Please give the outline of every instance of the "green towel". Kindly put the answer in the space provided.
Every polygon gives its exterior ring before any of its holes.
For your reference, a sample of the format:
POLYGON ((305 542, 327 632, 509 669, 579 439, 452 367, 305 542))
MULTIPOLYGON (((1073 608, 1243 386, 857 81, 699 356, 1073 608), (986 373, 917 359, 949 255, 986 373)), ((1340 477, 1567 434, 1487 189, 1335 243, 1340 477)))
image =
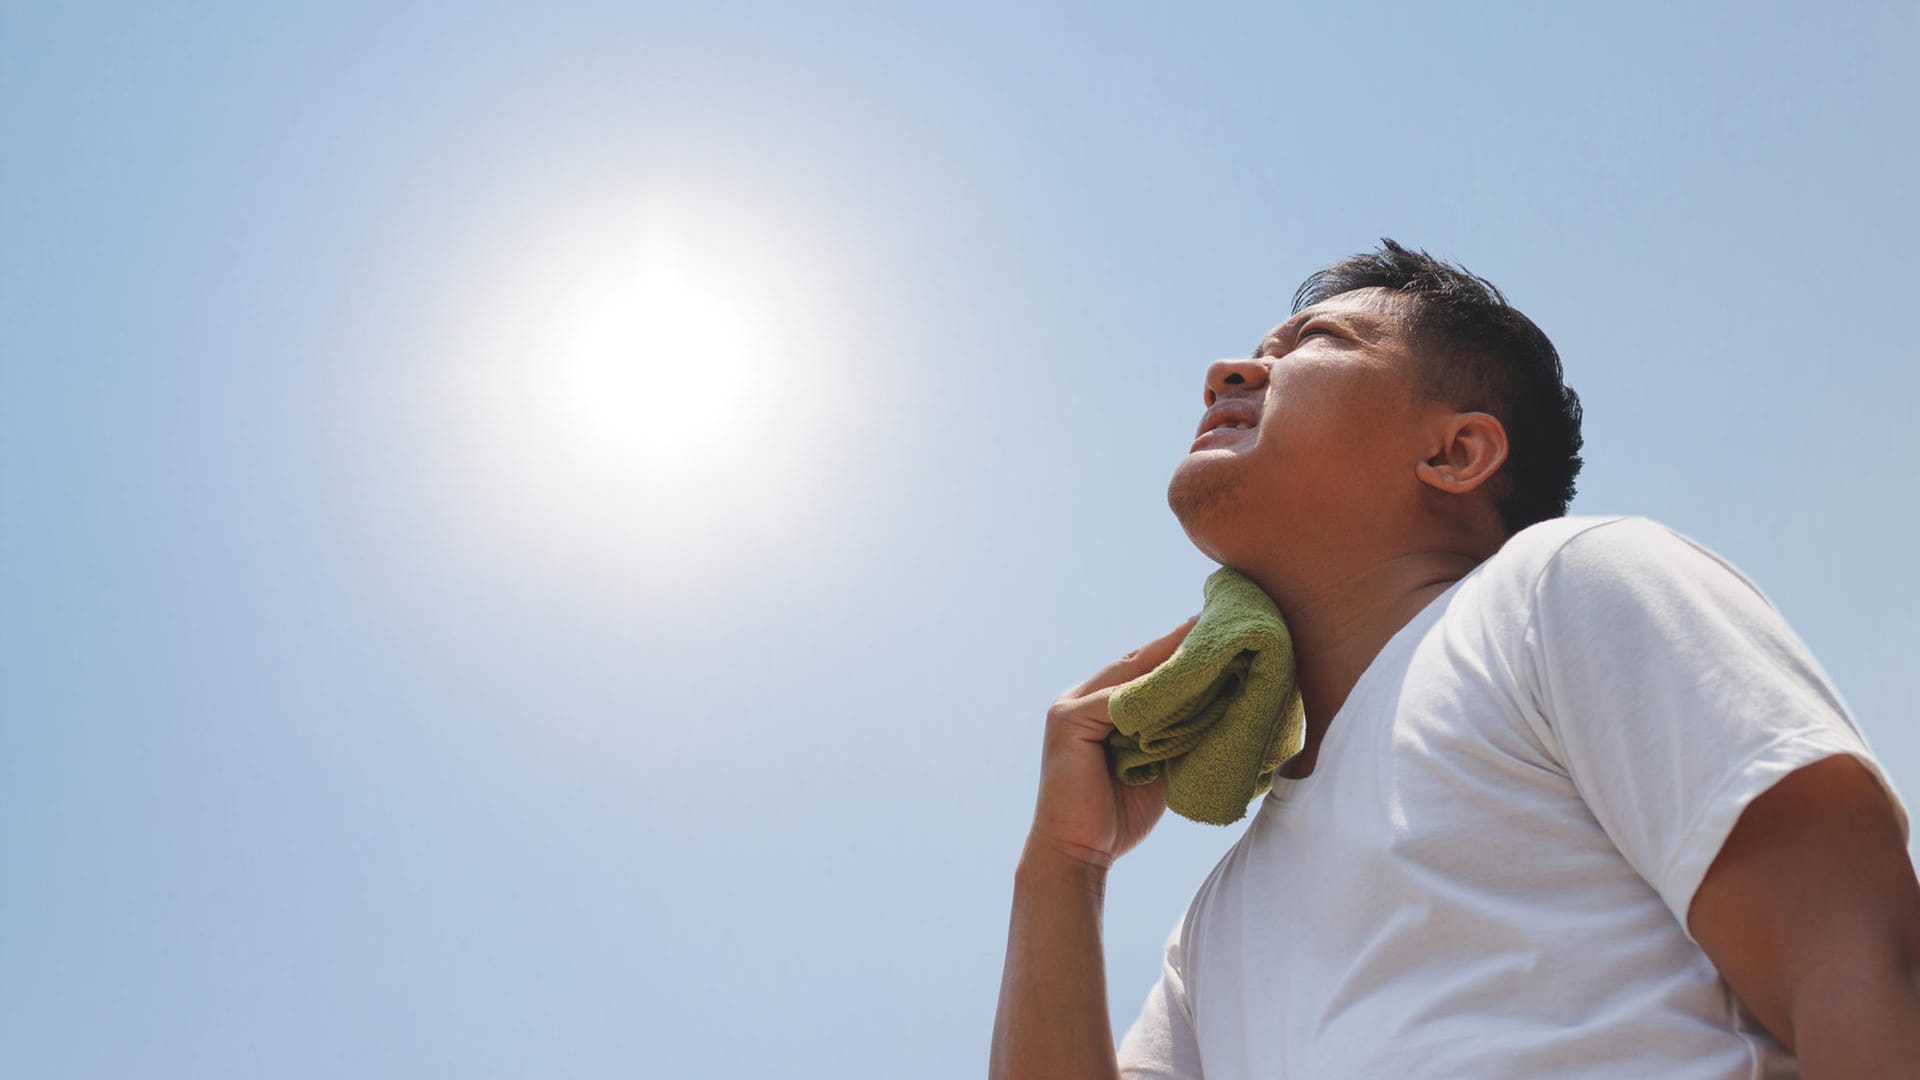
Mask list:
POLYGON ((1167 808, 1194 821, 1227 826, 1244 817, 1250 800, 1268 790, 1277 767, 1304 746, 1304 708, 1297 684, 1292 641, 1277 607, 1259 585, 1230 567, 1222 567, 1206 578, 1201 616, 1166 663, 1118 687, 1108 699, 1114 727, 1107 740, 1109 759, 1118 778, 1129 786, 1150 783, 1165 767, 1167 808))

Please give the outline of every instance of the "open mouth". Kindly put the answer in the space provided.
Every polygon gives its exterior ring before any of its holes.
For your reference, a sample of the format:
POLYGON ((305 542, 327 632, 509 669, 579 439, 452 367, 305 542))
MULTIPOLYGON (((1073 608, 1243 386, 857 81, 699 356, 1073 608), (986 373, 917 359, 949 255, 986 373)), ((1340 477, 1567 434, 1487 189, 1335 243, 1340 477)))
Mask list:
POLYGON ((1261 409, 1253 402, 1246 399, 1226 399, 1212 404, 1202 418, 1196 432, 1196 439, 1219 429, 1247 430, 1257 426, 1261 409))
POLYGON ((1198 436, 1191 446, 1195 448, 1205 445, 1230 442, 1252 430, 1250 426, 1230 424, 1212 428, 1198 436))

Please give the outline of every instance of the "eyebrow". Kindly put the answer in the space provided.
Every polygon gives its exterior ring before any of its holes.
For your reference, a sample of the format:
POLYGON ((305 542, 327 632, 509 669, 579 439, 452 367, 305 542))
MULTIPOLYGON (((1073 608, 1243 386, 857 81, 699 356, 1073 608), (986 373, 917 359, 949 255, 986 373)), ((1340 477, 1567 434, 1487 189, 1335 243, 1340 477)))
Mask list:
POLYGON ((1383 324, 1380 320, 1363 313, 1353 312, 1317 311, 1310 309, 1295 314, 1261 340, 1249 359, 1261 359, 1270 346, 1297 335, 1305 323, 1315 318, 1324 319, 1351 333, 1357 329, 1376 333, 1383 324))
POLYGON ((1261 359, 1270 345, 1289 336, 1302 324, 1307 316, 1306 311, 1295 314, 1260 340, 1251 354, 1250 359, 1261 359))

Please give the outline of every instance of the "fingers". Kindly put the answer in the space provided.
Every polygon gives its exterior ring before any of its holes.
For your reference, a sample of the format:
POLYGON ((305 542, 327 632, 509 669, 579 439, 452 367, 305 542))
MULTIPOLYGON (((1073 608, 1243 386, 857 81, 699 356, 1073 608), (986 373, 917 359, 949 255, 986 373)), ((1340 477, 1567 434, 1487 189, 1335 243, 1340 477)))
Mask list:
POLYGON ((1196 612, 1171 632, 1129 653, 1105 667, 1083 683, 1064 694, 1062 698, 1077 698, 1130 681, 1152 670, 1170 658, 1200 617, 1196 612))

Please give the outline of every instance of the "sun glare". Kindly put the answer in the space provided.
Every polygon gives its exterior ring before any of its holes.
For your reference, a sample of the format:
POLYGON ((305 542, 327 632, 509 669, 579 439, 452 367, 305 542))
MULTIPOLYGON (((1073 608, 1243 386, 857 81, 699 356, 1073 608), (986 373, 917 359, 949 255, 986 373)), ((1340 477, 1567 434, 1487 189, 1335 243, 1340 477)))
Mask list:
POLYGON ((641 455, 653 461, 670 458, 723 422, 714 406, 727 396, 725 382, 748 380, 756 364, 744 326, 748 317, 673 266, 651 265, 618 284, 586 312, 565 369, 568 394, 592 437, 604 440, 612 450, 641 455))
POLYGON ((691 199, 655 199, 635 208, 578 210, 561 223, 545 222, 502 257, 498 278, 472 295, 435 396, 455 437, 447 463, 480 530, 497 548, 600 578, 632 572, 655 574, 799 538, 826 517, 827 489, 848 472, 847 418, 865 411, 846 360, 845 320, 822 244, 805 236, 786 214, 691 199))

